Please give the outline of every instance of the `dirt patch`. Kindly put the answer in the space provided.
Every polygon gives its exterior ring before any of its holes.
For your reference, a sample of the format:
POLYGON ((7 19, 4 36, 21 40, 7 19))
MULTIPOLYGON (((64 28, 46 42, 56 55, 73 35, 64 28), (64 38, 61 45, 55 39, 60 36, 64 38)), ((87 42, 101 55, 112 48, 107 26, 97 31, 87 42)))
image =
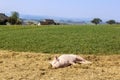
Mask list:
POLYGON ((55 55, 61 55, 59 54, 50 54, 36 53, 22 52, 4 51, 0 51, 0 80, 120 80, 120 55, 109 55, 105 56, 101 55, 98 56, 94 55, 81 55, 81 56, 90 61, 94 63, 90 65, 87 65, 79 64, 72 66, 70 66, 65 68, 55 69, 51 69, 49 63, 49 62, 53 57, 55 55))

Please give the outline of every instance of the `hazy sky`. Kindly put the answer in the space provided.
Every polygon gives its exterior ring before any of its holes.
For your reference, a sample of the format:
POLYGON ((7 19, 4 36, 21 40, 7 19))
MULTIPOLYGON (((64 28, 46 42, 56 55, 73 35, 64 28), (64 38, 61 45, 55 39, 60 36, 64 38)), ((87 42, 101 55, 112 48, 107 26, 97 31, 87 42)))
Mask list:
POLYGON ((0 12, 5 13, 9 13, 13 11, 16 11, 20 13, 21 14, 38 15, 54 16, 58 17, 75 18, 91 18, 98 17, 104 19, 112 19, 119 20, 120 22, 120 0, 0 0, 0 12))

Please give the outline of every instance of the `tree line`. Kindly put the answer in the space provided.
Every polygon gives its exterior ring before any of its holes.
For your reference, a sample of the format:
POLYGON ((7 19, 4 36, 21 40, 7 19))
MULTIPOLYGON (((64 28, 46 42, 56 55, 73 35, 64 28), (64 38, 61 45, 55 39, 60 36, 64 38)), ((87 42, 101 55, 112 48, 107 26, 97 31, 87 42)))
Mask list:
POLYGON ((15 11, 11 13, 11 17, 10 15, 9 17, 2 13, 0 15, 0 25, 4 25, 9 24, 14 25, 18 25, 22 24, 22 19, 19 18, 19 13, 15 11))
MULTIPOLYGON (((103 21, 99 18, 94 18, 91 22, 91 23, 96 24, 96 25, 101 23, 103 21)), ((106 21, 107 24, 112 24, 110 25, 115 24, 118 23, 116 21, 111 19, 111 20, 106 21)))
MULTIPOLYGON (((18 25, 22 24, 22 19, 19 18, 19 13, 15 11, 10 14, 12 15, 8 17, 4 14, 0 14, 0 25, 6 25, 7 23, 11 25, 18 25)), ((95 19, 91 20, 91 23, 96 24, 96 25, 102 23, 102 20, 99 18, 93 18, 95 19)), ((110 25, 115 24, 116 24, 118 23, 114 20, 109 20, 105 22, 108 24, 112 24, 110 25)))

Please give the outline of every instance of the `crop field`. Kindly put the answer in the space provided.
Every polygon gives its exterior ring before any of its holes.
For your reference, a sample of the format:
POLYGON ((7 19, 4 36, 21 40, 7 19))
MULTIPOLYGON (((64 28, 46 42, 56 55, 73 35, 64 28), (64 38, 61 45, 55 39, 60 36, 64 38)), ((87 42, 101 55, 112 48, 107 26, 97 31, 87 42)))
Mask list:
POLYGON ((64 25, 54 26, 50 25, 52 26, 0 26, 0 49, 4 50, 8 50, 29 52, 33 52, 52 53, 65 53, 84 54, 106 54, 110 54, 114 53, 115 54, 119 54, 120 52, 120 25, 96 25, 98 26, 92 25, 81 25, 77 26, 73 25, 64 25))
POLYGON ((45 26, 17 26, 13 25, 15 26, 0 26, 0 80, 120 80, 120 25, 96 25, 98 26, 92 25, 73 25, 45 26), (51 61, 56 55, 58 56, 62 54, 68 54, 66 53, 71 53, 76 54, 92 62, 92 64, 78 64, 63 68, 56 69, 52 69, 50 66, 49 61, 51 61))

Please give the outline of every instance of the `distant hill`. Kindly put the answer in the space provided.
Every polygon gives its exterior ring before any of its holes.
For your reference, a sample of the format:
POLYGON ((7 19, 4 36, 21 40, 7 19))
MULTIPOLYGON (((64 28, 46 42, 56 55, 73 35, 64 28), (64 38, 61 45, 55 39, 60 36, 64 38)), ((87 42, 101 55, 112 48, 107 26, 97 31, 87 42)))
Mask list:
POLYGON ((49 17, 45 16, 41 16, 31 15, 21 15, 19 16, 23 19, 34 20, 32 19, 37 20, 39 20, 44 19, 49 17))
POLYGON ((46 19, 53 19, 57 22, 71 24, 83 24, 90 23, 88 22, 92 19, 86 18, 80 18, 82 19, 76 18, 78 19, 74 18, 67 18, 61 17, 47 16, 43 16, 29 15, 25 15, 21 14, 20 17, 21 18, 25 20, 31 20, 38 21, 46 19))

